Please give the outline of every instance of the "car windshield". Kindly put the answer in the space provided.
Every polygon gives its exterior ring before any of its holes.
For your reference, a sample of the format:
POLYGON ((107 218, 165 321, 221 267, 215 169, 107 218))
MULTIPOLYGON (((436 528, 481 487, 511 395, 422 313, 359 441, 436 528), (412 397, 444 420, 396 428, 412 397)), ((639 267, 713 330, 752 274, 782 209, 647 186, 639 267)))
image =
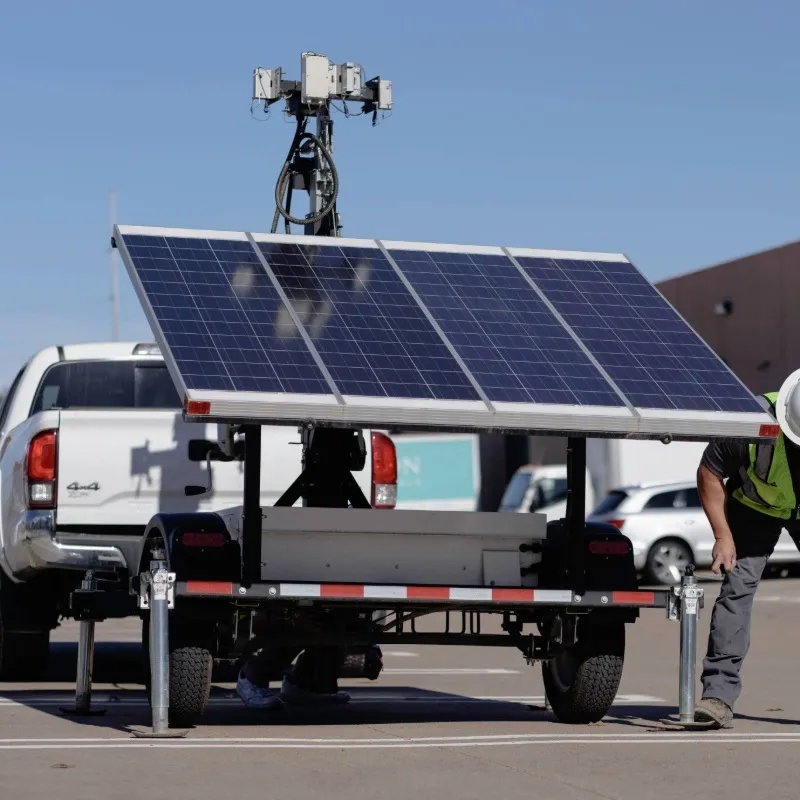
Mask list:
POLYGON ((592 513, 594 515, 598 515, 610 513, 617 509, 627 497, 627 494, 622 491, 616 490, 608 493, 606 497, 602 500, 592 513))
POLYGON ((516 472, 507 486, 501 501, 499 511, 510 511, 517 510, 523 502, 526 492, 530 484, 531 475, 530 471, 525 470, 521 470, 516 472))

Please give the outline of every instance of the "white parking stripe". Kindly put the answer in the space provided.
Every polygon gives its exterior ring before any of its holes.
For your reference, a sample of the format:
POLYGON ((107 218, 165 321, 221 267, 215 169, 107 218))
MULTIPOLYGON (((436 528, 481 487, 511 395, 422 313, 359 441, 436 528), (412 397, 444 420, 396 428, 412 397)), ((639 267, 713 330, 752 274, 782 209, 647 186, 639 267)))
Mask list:
POLYGON ((600 745, 699 745, 722 744, 728 746, 739 744, 800 744, 800 733, 753 733, 733 734, 708 732, 701 735, 680 733, 672 734, 665 732, 642 732, 629 734, 542 734, 485 736, 365 739, 232 739, 210 738, 162 740, 123 739, 118 737, 102 739, 0 739, 0 750, 65 750, 98 749, 329 749, 416 749, 515 746, 541 747, 555 745, 595 746, 600 745))
MULTIPOLYGON (((356 692, 351 700, 351 704, 371 703, 380 704, 391 704, 412 703, 440 705, 501 703, 544 706, 544 696, 505 695, 501 696, 463 696, 427 694, 405 694, 386 692, 356 692)), ((22 698, 0 697, 0 708, 43 708, 69 706, 74 700, 74 695, 65 693, 58 696, 34 696, 22 698)), ((107 694, 97 694, 92 697, 92 705, 100 707, 147 707, 148 701, 144 695, 121 696, 111 696, 107 694)), ((665 704, 665 700, 654 696, 637 694, 619 694, 615 700, 614 705, 665 704)), ((238 697, 211 697, 208 702, 208 707, 239 707, 243 705, 238 697)))

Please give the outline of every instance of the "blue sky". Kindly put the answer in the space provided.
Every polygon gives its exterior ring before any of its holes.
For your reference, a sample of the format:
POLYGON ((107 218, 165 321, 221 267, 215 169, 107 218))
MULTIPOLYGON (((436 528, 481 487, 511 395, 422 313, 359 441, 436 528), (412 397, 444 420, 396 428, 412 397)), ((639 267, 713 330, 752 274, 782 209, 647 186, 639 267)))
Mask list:
MULTIPOLYGON (((107 207, 109 189, 117 190, 120 223, 268 231, 274 183, 293 131, 278 112, 266 123, 250 119, 252 67, 281 66, 299 78, 301 50, 324 52, 337 62, 352 60, 394 81, 395 110, 392 117, 373 129, 367 119, 337 119, 336 155, 342 181, 340 204, 345 235, 625 252, 653 281, 800 238, 800 103, 800 4, 794 1, 578 0, 571 2, 446 0, 331 3, 209 2, 205 0, 24 2, 8 0, 0 24, 0 270, 0 385, 7 384, 26 357, 47 344, 108 339, 111 334, 107 207)), ((135 340, 152 338, 121 264, 121 337, 135 340)))

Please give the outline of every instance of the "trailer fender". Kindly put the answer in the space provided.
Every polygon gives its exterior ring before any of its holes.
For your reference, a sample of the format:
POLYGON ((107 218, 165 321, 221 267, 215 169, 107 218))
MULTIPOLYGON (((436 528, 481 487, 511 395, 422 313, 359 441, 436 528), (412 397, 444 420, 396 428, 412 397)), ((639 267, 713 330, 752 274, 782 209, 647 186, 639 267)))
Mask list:
MULTIPOLYGON (((591 590, 638 590, 638 578, 634 562, 633 549, 630 540, 611 524, 602 522, 586 522, 585 527, 585 588, 591 590)), ((546 539, 543 543, 539 577, 539 585, 543 588, 560 588, 568 577, 570 564, 569 539, 563 519, 548 523, 546 539)))
POLYGON ((149 522, 143 537, 139 560, 139 573, 148 569, 153 549, 160 543, 164 545, 168 569, 175 573, 179 581, 192 580, 239 581, 241 576, 241 555, 239 542, 232 540, 224 520, 217 513, 175 513, 171 514, 157 514, 149 522))

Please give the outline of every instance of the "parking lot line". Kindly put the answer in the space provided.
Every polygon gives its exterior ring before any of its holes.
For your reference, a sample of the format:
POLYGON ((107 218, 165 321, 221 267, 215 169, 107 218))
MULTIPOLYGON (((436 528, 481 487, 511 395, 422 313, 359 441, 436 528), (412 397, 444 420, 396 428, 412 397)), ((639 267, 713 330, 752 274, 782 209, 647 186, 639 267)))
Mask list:
POLYGON ((735 733, 723 732, 695 734, 645 731, 631 734, 569 733, 518 734, 475 736, 360 739, 288 738, 207 738, 168 740, 145 740, 116 737, 88 739, 0 739, 0 751, 15 750, 182 749, 331 749, 346 750, 369 749, 417 749, 520 746, 537 747, 560 745, 594 746, 603 745, 707 745, 800 744, 800 733, 735 733))
MULTIPOLYGON (((544 706, 544 696, 505 695, 501 696, 485 696, 439 695, 434 692, 417 694, 395 693, 388 691, 378 691, 356 692, 352 697, 350 704, 372 703, 385 704, 417 703, 422 704, 459 704, 502 703, 544 706)), ((0 696, 0 708, 47 708, 67 705, 75 699, 71 692, 46 695, 36 695, 28 697, 0 696)), ((148 699, 143 693, 127 696, 110 695, 106 693, 99 693, 92 696, 92 705, 106 707, 144 707, 148 705, 148 699)), ((665 704, 665 700, 654 696, 642 694, 619 694, 615 700, 614 705, 665 704)), ((208 707, 237 707, 242 705, 241 700, 235 696, 209 698, 208 707)))

